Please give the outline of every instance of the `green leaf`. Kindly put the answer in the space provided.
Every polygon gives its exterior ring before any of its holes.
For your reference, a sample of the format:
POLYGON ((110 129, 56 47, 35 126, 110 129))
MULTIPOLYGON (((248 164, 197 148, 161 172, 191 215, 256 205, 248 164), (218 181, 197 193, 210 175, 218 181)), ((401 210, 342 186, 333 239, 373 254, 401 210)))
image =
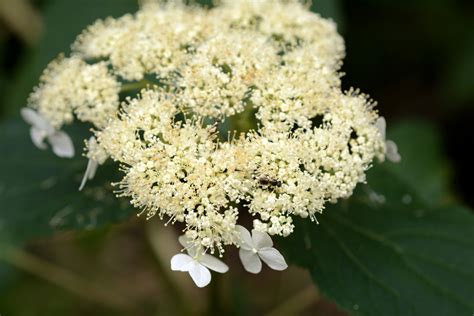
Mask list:
MULTIPOLYGON (((470 105, 474 99, 474 83, 472 79, 472 74, 474 71, 474 36, 470 30, 462 40, 466 43, 458 43, 455 53, 446 70, 446 74, 444 77, 444 87, 442 87, 443 91, 447 98, 446 102, 442 103, 448 108, 453 111, 452 107, 458 105, 470 105)), ((467 30, 474 28, 474 23, 472 23, 465 25, 467 30)))
POLYGON ((311 2, 311 11, 318 13, 322 16, 326 18, 331 18, 337 23, 339 32, 343 31, 345 23, 344 22, 344 18, 341 1, 337 0, 315 0, 311 2))
POLYGON ((87 159, 81 156, 84 137, 73 137, 76 147, 76 159, 63 159, 55 157, 51 150, 42 151, 38 149, 31 143, 26 123, 16 121, 2 124, 0 138, 0 164, 2 168, 0 179, 0 239, 7 240, 11 244, 21 243, 35 237, 47 235, 59 230, 80 229, 92 229, 99 226, 127 219, 133 212, 126 201, 114 197, 110 182, 118 180, 117 168, 112 164, 99 167, 96 179, 88 182, 83 192, 78 191, 79 184, 86 167, 87 159))
MULTIPOLYGON (((406 126, 392 136, 400 137, 401 152, 405 165, 396 168, 387 163, 374 167, 368 174, 368 185, 359 186, 354 195, 348 200, 329 206, 318 219, 319 226, 306 220, 297 220, 294 236, 280 240, 279 246, 289 261, 308 269, 316 283, 324 294, 355 315, 380 316, 401 315, 405 316, 416 315, 470 315, 474 309, 474 217, 471 211, 457 205, 428 203, 426 197, 435 192, 445 190, 433 189, 425 191, 419 186, 430 182, 426 172, 438 170, 437 160, 431 156, 436 150, 425 143, 418 152, 419 156, 412 159, 403 149, 408 149, 411 142, 416 143, 431 129, 422 124, 418 128, 406 126), (421 169, 423 160, 427 165, 425 171, 419 170, 419 176, 408 176, 404 172, 415 171, 417 163, 421 169), (403 131, 409 138, 402 139, 401 130, 407 128, 403 131)), ((441 178, 432 181, 442 182, 441 178)))
POLYGON ((449 184, 450 180, 450 167, 442 152, 442 142, 441 135, 435 127, 424 121, 419 121, 412 120, 405 121, 395 126, 395 128, 389 131, 388 137, 396 142, 402 157, 401 162, 396 164, 388 163, 383 166, 397 175, 397 177, 410 184, 426 202, 434 205, 451 201, 452 197, 449 184))

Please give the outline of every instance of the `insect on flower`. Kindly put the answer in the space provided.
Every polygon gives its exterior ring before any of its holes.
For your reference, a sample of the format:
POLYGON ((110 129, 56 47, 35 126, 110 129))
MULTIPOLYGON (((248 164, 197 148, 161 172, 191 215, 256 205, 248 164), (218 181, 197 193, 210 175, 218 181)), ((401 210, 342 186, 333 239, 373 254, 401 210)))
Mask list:
POLYGON ((269 177, 265 176, 261 176, 257 179, 259 183, 259 184, 263 186, 276 186, 276 187, 281 185, 281 181, 277 180, 278 179, 273 179, 269 177))

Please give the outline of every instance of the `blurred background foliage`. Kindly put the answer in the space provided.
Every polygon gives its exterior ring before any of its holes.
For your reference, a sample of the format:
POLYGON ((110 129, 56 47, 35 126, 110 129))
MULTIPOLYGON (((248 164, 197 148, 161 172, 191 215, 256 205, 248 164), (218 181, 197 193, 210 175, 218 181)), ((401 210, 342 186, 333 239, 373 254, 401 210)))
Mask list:
MULTIPOLYGON (((38 238, 26 245, 27 251, 9 257, 13 266, 0 264, 0 315, 168 315, 172 314, 297 315, 346 315, 348 310, 357 315, 396 315, 393 305, 383 312, 362 305, 375 306, 359 297, 343 294, 341 288, 355 286, 337 278, 319 275, 324 267, 328 274, 338 275, 337 265, 331 266, 331 259, 340 256, 333 248, 304 254, 294 253, 296 248, 281 242, 289 261, 308 268, 310 272, 294 266, 282 275, 266 271, 258 277, 250 277, 238 268, 223 276, 214 276, 213 285, 203 292, 191 287, 187 276, 167 273, 169 258, 178 250, 172 229, 162 227, 159 221, 132 220, 115 226, 105 224, 124 220, 134 212, 120 204, 102 203, 98 206, 93 185, 87 199, 75 204, 77 211, 65 208, 78 198, 75 190, 86 162, 79 157, 75 162, 54 160, 50 154, 37 151, 29 141, 27 128, 18 122, 19 111, 47 63, 61 52, 67 53, 75 37, 85 26, 100 18, 134 12, 138 7, 137 0, 0 0, 0 123, 0 160, 2 167, 0 174, 0 256, 7 251, 7 244, 22 243, 36 236, 49 234, 59 226, 63 231, 74 227, 83 230, 80 234, 64 233, 38 238), (310 279, 310 274, 324 286, 322 297, 310 279), (64 196, 52 208, 51 201, 44 203, 44 196, 50 197, 64 196), (49 173, 61 176, 41 182, 49 173), (325 286, 334 280, 340 282, 339 286, 325 286), (78 210, 86 208, 92 212, 81 214, 78 210), (58 209, 63 210, 59 218, 55 216, 58 209), (35 184, 45 192, 37 192, 35 184), (55 271, 51 280, 51 269, 55 271)), ((456 282, 460 275, 450 275, 449 288, 462 286, 460 306, 472 306, 474 289, 463 285, 473 276, 472 237, 472 228, 459 223, 472 223, 471 211, 456 211, 456 216, 447 219, 437 215, 440 207, 455 203, 474 207, 474 196, 471 191, 474 172, 470 151, 474 146, 472 127, 474 116, 474 2, 467 0, 313 0, 311 9, 335 20, 346 42, 347 52, 343 68, 346 75, 343 80, 344 88, 357 87, 379 102, 378 108, 393 128, 390 134, 399 144, 404 164, 388 167, 390 176, 379 170, 374 172, 374 187, 379 179, 394 177, 400 183, 392 192, 408 187, 420 210, 434 207, 428 217, 434 226, 424 227, 424 232, 440 231, 447 234, 455 229, 464 243, 452 256, 462 256, 450 263, 449 269, 470 277, 456 282), (436 228, 442 219, 455 226, 436 228)), ((323 230, 305 228, 294 238, 328 240, 332 235, 331 225, 345 215, 341 204, 323 230)), ((357 243, 359 236, 347 235, 366 257, 378 256, 370 246, 364 248, 357 243)), ((380 222, 375 219, 363 231, 377 232, 380 222)), ((435 245, 424 254, 433 260, 437 249, 435 245)), ((417 247, 412 239, 407 245, 414 245, 412 252, 419 252, 426 246, 417 247)), ((450 315, 455 308, 445 311, 440 310, 434 315, 450 315)), ((419 297, 429 302, 439 298, 428 295, 419 297)), ((370 276, 380 283, 376 267, 370 276)), ((393 245, 404 247, 404 240, 398 238, 393 245)), ((348 218, 352 227, 359 227, 356 219, 348 218)), ((430 309, 422 309, 413 315, 424 315, 430 309)), ((432 266, 432 273, 448 278, 432 266)), ((375 294, 374 300, 391 300, 375 294)), ((400 272, 392 277, 410 277, 400 272)), ((397 204, 394 214, 404 206, 397 204)), ((377 286, 368 281, 366 287, 377 286)))

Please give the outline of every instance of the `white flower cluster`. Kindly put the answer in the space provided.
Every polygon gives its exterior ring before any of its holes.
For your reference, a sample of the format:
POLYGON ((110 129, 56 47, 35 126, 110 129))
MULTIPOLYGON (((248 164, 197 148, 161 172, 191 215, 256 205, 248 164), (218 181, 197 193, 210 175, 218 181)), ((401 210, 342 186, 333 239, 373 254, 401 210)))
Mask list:
POLYGON ((261 268, 260 258, 275 270, 287 268, 284 259, 273 247, 269 235, 289 236, 294 230, 293 217, 316 219, 326 203, 349 197, 358 183, 365 181, 365 172, 375 158, 383 160, 387 150, 393 160, 399 160, 395 143, 385 140, 385 122, 374 109, 374 103, 356 90, 341 91, 339 70, 344 56, 344 45, 334 23, 308 11, 305 5, 296 0, 224 0, 211 10, 174 1, 148 3, 134 15, 98 21, 84 31, 73 44, 71 58, 61 57, 49 65, 28 102, 36 116, 49 123, 47 133, 35 132, 37 145, 74 118, 94 124, 95 134, 87 143, 88 166, 81 188, 108 157, 120 163, 125 175, 117 185, 117 195, 131 198, 131 203, 149 218, 156 215, 173 223, 184 223, 182 243, 190 255, 180 254, 172 259, 172 269, 189 272, 199 287, 210 282, 209 268, 224 273, 228 268, 209 255, 217 251, 222 256, 225 244, 240 247, 241 260, 248 271, 258 273, 261 268), (254 218, 252 235, 237 223, 244 211, 254 218), (118 99, 127 86, 138 90, 121 103, 118 99))
POLYGON ((40 79, 41 83, 30 96, 29 103, 33 109, 35 109, 57 129, 66 124, 71 123, 75 114, 79 120, 89 122, 100 128, 104 127, 108 121, 118 110, 119 100, 120 84, 117 79, 109 70, 107 62, 100 62, 93 64, 88 64, 76 55, 66 59, 62 55, 49 64, 40 79))

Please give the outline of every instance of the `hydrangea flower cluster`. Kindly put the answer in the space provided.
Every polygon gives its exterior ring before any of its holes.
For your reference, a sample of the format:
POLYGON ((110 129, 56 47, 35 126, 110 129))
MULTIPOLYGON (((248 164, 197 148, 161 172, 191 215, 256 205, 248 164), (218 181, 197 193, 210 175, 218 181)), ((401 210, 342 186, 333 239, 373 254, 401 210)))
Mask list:
POLYGON ((358 183, 365 181, 365 173, 375 158, 399 160, 395 143, 385 140, 385 122, 374 109, 375 103, 356 90, 342 91, 339 71, 344 55, 344 44, 333 22, 309 11, 305 5, 295 0, 224 0, 211 9, 174 1, 147 3, 136 14, 98 21, 86 29, 73 44, 71 57, 61 56, 50 64, 41 78, 41 82, 31 95, 26 119, 36 132, 32 134, 35 144, 44 149, 43 139, 53 140, 63 125, 71 123, 74 118, 94 125, 94 135, 86 143, 86 152, 89 162, 81 187, 94 176, 96 168, 108 159, 119 162, 125 177, 116 185, 117 195, 129 198, 132 205, 150 218, 156 215, 172 223, 182 223, 184 235, 179 240, 189 255, 177 254, 171 261, 172 270, 188 271, 198 286, 206 286, 211 279, 209 269, 224 273, 228 267, 211 254, 223 255, 226 245, 238 246, 245 269, 253 273, 261 272, 261 260, 275 270, 286 269, 285 260, 273 246, 270 235, 289 236, 294 231, 293 218, 300 217, 316 221, 316 215, 322 212, 326 203, 349 197, 358 183), (237 222, 245 216, 244 212, 253 217, 252 234, 237 222), (46 122, 47 129, 39 134, 37 121, 46 122))

